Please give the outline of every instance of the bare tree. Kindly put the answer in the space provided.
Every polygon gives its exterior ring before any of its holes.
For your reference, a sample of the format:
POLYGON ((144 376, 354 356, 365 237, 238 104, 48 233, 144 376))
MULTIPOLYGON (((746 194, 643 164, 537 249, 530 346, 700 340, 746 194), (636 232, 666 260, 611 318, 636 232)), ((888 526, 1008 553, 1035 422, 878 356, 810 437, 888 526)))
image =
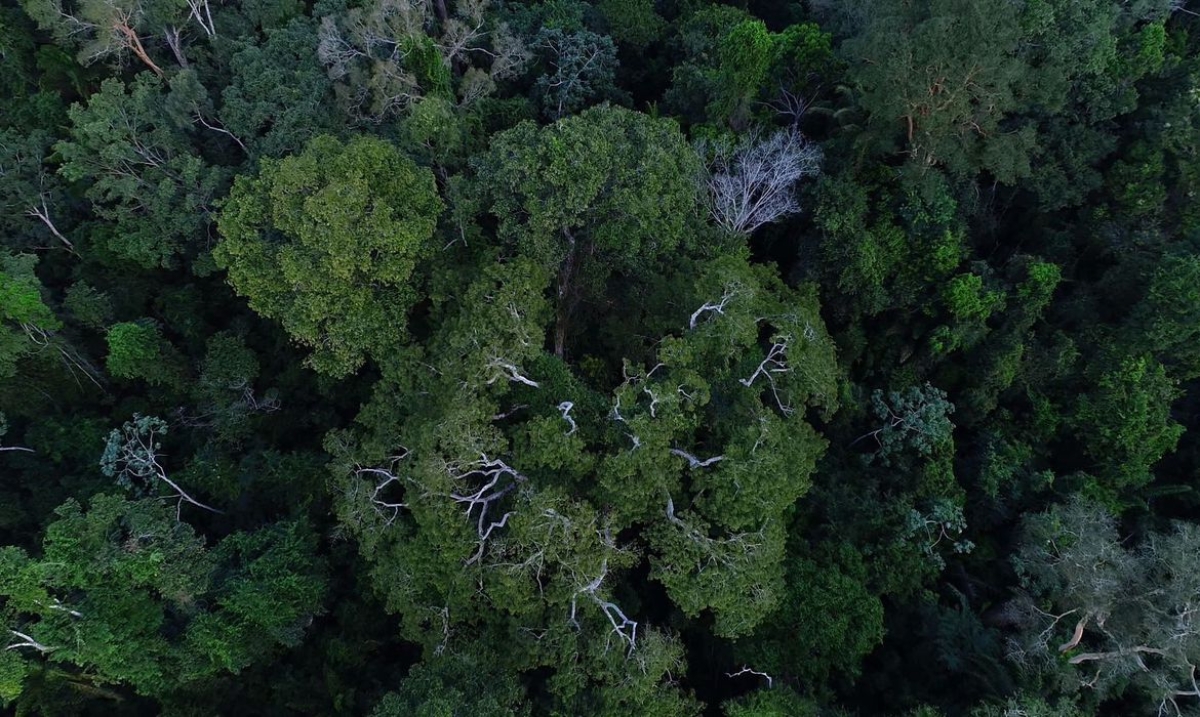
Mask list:
POLYGON ((760 227, 801 211, 794 186, 799 180, 819 174, 822 154, 818 146, 809 142, 792 126, 764 137, 761 131, 754 131, 736 141, 723 141, 699 144, 698 151, 709 160, 710 169, 705 180, 711 215, 717 225, 732 233, 748 235, 760 227))

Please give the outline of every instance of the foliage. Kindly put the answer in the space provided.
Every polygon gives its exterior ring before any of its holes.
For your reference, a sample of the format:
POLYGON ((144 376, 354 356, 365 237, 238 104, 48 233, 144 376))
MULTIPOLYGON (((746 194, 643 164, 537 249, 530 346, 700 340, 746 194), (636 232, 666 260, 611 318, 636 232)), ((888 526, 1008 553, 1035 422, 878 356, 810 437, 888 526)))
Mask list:
POLYGON ((311 141, 303 153, 280 161, 265 162, 257 178, 239 177, 222 212, 219 224, 223 239, 213 255, 220 266, 229 270, 231 282, 263 316, 278 319, 297 341, 315 349, 310 360, 315 369, 338 377, 358 369, 368 356, 382 362, 405 339, 408 311, 420 296, 413 282, 420 262, 431 254, 430 240, 442 203, 436 193, 431 172, 420 168, 385 141, 363 137, 344 144, 328 136, 311 141))
POLYGON ((1200 378, 1200 17, 1186 0, 767 0, 729 5, 706 0, 245 0, 23 0, 0 7, 0 596, 0 703, 14 715, 379 715, 962 717, 1185 715, 1200 711, 1195 679, 1200 378))

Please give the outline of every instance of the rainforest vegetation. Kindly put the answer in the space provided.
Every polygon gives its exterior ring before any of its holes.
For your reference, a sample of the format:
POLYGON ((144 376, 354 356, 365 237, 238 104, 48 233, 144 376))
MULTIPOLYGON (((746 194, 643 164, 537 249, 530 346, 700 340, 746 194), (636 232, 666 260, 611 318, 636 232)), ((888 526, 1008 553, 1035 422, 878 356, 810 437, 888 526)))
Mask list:
POLYGON ((1200 3, 1186 0, 433 0, 0 0, 0 704, 11 715, 487 717, 1055 717, 1200 715, 1200 3))

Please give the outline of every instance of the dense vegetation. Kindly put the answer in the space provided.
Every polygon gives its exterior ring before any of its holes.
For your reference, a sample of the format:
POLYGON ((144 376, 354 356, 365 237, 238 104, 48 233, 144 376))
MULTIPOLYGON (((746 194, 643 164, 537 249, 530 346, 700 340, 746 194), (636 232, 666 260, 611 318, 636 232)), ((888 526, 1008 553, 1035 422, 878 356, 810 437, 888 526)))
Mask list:
POLYGON ((21 715, 770 716, 1025 717, 1200 714, 1200 8, 1179 0, 646 0, 6 0, 0 3, 0 561, 0 703, 21 715))

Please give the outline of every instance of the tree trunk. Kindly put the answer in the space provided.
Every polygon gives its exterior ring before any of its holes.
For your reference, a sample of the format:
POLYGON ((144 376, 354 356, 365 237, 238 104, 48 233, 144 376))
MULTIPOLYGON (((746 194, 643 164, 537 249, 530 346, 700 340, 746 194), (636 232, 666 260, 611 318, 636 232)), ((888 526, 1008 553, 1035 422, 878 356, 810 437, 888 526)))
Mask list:
POLYGON ((559 358, 564 358, 566 336, 575 301, 575 293, 573 284, 578 260, 578 244, 569 229, 564 229, 563 232, 568 242, 568 252, 560 269, 558 277, 556 319, 554 346, 555 355, 559 358))
POLYGON ((43 197, 40 206, 34 204, 27 210, 27 214, 38 219, 50 230, 52 234, 64 244, 71 253, 75 253, 75 249, 72 243, 64 236, 59 232, 49 215, 49 212, 43 197))
POLYGON ((126 38, 129 47, 139 59, 161 78, 164 74, 163 70, 152 61, 146 52, 136 32, 127 24, 119 21, 114 24, 114 28, 126 38))

